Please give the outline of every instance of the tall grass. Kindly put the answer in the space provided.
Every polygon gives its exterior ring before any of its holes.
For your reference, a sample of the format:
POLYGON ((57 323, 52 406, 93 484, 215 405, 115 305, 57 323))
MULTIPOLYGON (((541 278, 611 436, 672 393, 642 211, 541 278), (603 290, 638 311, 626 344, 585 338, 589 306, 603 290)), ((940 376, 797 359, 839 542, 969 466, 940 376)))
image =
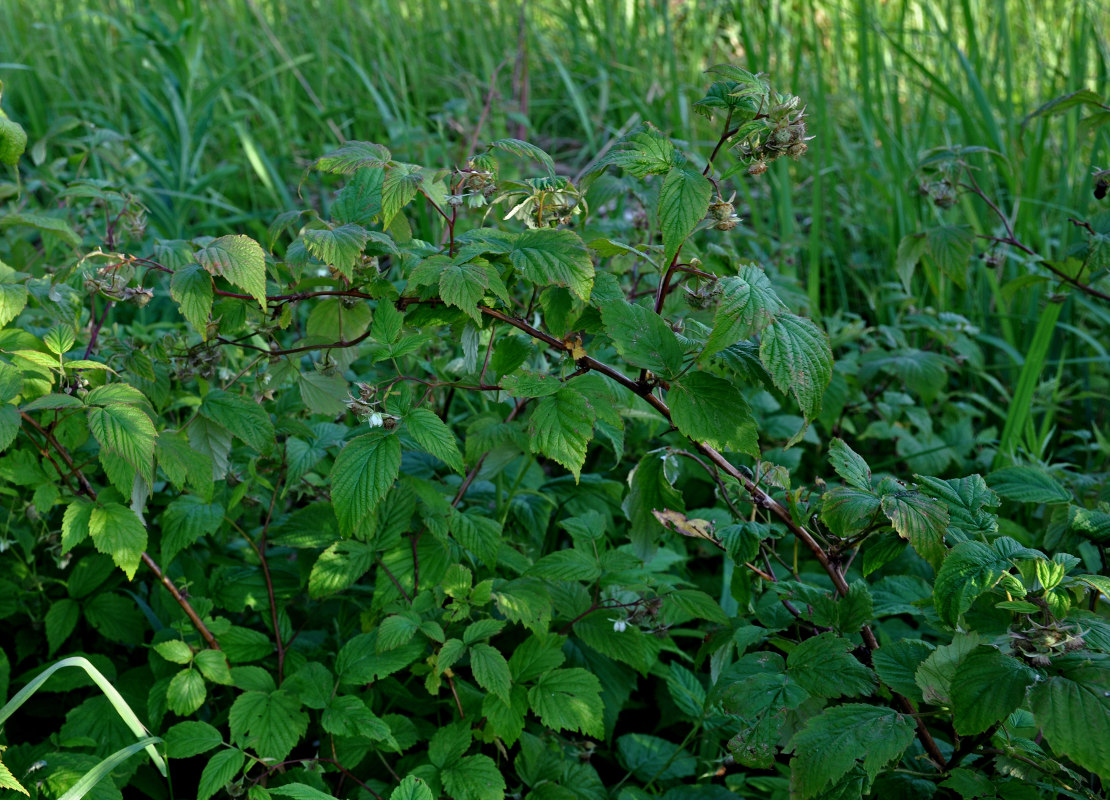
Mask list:
MULTIPOLYGON (((727 61, 766 72, 807 100, 813 143, 805 161, 778 164, 759 182, 741 182, 742 212, 758 249, 804 283, 814 313, 851 309, 874 323, 889 322, 892 307, 879 299, 899 291, 892 260, 901 237, 940 223, 941 214, 915 195, 919 154, 931 147, 961 144, 991 148, 973 159, 979 180, 1030 246, 1048 258, 1060 258, 1080 235, 1063 220, 1091 216, 1090 165, 1110 162, 1108 133, 1079 137, 1076 114, 1021 123, 1027 114, 1046 100, 1080 88, 1110 88, 1110 12, 1101 0, 1000 3, 993 0, 769 0, 763 3, 712 0, 9 0, 0 5, 0 69, 8 111, 28 128, 32 142, 49 136, 41 157, 88 157, 85 173, 145 187, 155 229, 163 237, 262 225, 275 211, 289 207, 304 166, 342 138, 381 141, 403 159, 446 164, 462 161, 474 137, 524 136, 548 147, 570 166, 581 165, 630 120, 649 119, 674 135, 709 144, 715 133, 691 110, 707 66, 727 61), (65 116, 83 122, 65 131, 65 116)), ((918 282, 908 303, 962 313, 979 326, 991 352, 994 386, 1013 384, 1034 341, 1047 289, 1003 291, 1029 267, 1012 259, 996 271, 977 268, 965 292, 942 278, 918 282)), ((1090 345, 1046 348, 1036 339, 1044 364, 1027 366, 1026 395, 1044 366, 1097 355, 1090 345)), ((960 207, 981 233, 997 233, 1000 225, 983 204, 965 198, 960 207)), ((1090 314, 1084 304, 1068 303, 1058 321, 1081 331, 1090 314)), ((1012 437, 1024 423, 1009 419, 1012 437)))

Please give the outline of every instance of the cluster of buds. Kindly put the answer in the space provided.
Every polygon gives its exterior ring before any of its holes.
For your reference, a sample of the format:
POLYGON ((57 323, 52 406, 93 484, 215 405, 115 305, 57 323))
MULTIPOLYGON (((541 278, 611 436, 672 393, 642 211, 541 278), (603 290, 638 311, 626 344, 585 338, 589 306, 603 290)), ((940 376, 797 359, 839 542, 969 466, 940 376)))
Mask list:
MULTIPOLYGON (((695 290, 685 289, 685 298, 690 308, 696 311, 709 309, 721 293, 721 288, 716 280, 703 285, 699 285, 695 290)), ((691 262, 692 267, 697 268, 701 266, 700 261, 694 258, 691 262)))
POLYGON ((1031 628, 1010 632, 1010 636, 1013 641, 1013 648, 1028 659, 1034 666, 1047 666, 1053 657, 1085 648, 1086 644, 1079 629, 1054 621, 1048 625, 1042 626, 1030 620, 1031 628))
POLYGON ((82 398, 86 396, 89 391, 90 383, 81 375, 76 375, 64 386, 63 391, 66 394, 73 395, 82 398))
POLYGON ((767 170, 768 163, 785 155, 797 160, 808 151, 808 141, 814 137, 808 136, 804 110, 800 105, 800 98, 794 95, 771 92, 769 96, 770 106, 764 118, 767 129, 758 136, 746 138, 736 147, 741 156, 752 162, 748 169, 749 175, 757 175, 767 170))
POLYGON ((377 395, 377 388, 364 382, 358 382, 354 385, 358 391, 357 397, 349 393, 347 407, 357 416, 366 420, 370 427, 382 427, 388 430, 396 427, 399 421, 397 416, 383 412, 379 408, 379 401, 374 399, 377 395))
POLYGON ((113 301, 124 303, 131 303, 141 307, 147 305, 154 296, 153 291, 145 288, 129 286, 133 270, 126 268, 121 270, 117 265, 102 267, 93 274, 85 275, 84 286, 87 292, 92 295, 101 295, 113 301))
POLYGON ((659 597, 640 600, 627 617, 623 618, 609 619, 613 624, 615 632, 623 632, 631 625, 648 629, 650 633, 664 637, 668 626, 661 624, 660 615, 663 599, 659 597))
POLYGON ((946 176, 934 181, 924 181, 919 186, 919 191, 922 196, 928 197, 935 206, 942 209, 948 209, 956 204, 958 197, 956 187, 946 176))
POLYGON ((174 359, 174 372, 177 379, 183 382, 190 380, 194 376, 208 380, 216 376, 221 358, 220 347, 212 345, 200 345, 189 349, 183 357, 174 359))
POLYGON ((465 204, 471 208, 480 208, 486 206, 496 192, 496 183, 497 177, 494 164, 490 158, 478 157, 468 161, 465 168, 457 171, 457 178, 454 184, 454 193, 447 197, 448 204, 455 207, 465 204))
POLYGON ((708 206, 708 218, 713 221, 713 226, 715 230, 726 231, 731 230, 737 226, 741 220, 735 211, 734 204, 735 192, 727 201, 719 196, 716 201, 708 206))
POLYGON ((504 219, 519 218, 530 228, 540 228, 569 223, 573 215, 581 214, 584 202, 582 196, 574 185, 566 178, 557 176, 524 180, 520 182, 521 188, 506 192, 501 198, 508 198, 524 195, 524 199, 510 210, 504 219))

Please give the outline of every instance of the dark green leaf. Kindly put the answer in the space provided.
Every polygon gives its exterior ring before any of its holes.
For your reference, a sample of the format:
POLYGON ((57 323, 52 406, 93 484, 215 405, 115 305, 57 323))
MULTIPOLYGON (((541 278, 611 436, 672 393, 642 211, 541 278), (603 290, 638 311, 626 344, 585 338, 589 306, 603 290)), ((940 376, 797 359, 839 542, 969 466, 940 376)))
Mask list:
POLYGON ((1110 656, 1092 653, 1071 655, 1056 660, 1054 665, 1060 673, 1036 685, 1030 695, 1032 709, 1037 723, 1054 751, 1069 758, 1081 766, 1094 772, 1104 779, 1110 777, 1110 665, 1110 656))
POLYGON ((791 651, 787 659, 787 665, 791 678, 813 696, 831 699, 844 696, 850 697, 870 694, 875 689, 875 679, 871 671, 850 654, 853 648, 851 642, 832 633, 824 633, 804 641, 791 651))
POLYGON ((671 409, 673 421, 679 431, 698 443, 703 443, 719 450, 741 452, 755 457, 759 456, 758 437, 756 423, 745 398, 731 382, 704 372, 692 372, 672 383, 667 396, 671 409))
POLYGON ((1052 476, 1039 468, 1026 466, 1014 466, 994 471, 987 476, 987 484, 1003 498, 1020 502, 1043 503, 1065 503, 1072 499, 1071 493, 1066 489, 1052 476))
POLYGON ((540 453, 558 462, 571 471, 577 481, 584 463, 588 444, 592 437, 594 416, 590 405, 582 394, 570 386, 566 386, 557 393, 541 400, 533 412, 530 421, 530 447, 532 451, 540 453))
POLYGON ((265 255, 261 246, 251 238, 243 235, 231 235, 217 238, 196 253, 196 260, 206 270, 213 275, 225 278, 251 295, 264 310, 266 306, 266 268, 265 255))
POLYGON ((546 726, 555 730, 577 731, 588 736, 599 737, 605 735, 602 720, 603 705, 600 697, 601 687, 597 677, 582 668, 554 669, 542 675, 530 690, 528 696, 530 705, 546 726))
POLYGON ((167 730, 164 736, 167 750, 167 755, 171 758, 187 758, 207 752, 221 744, 222 738, 218 730, 209 724, 201 721, 186 721, 177 724, 167 730))
POLYGON ((934 569, 938 569, 945 556, 944 536, 949 524, 948 510, 944 504, 919 492, 911 491, 898 491, 883 496, 881 503, 882 510, 900 536, 909 541, 919 555, 927 561, 934 569))
POLYGON ((341 529, 345 534, 350 534, 360 526, 390 489, 399 472, 401 461, 401 448, 399 438, 386 431, 374 431, 351 440, 338 454, 331 476, 332 498, 341 529))
POLYGON ((669 379, 678 375, 681 371, 684 358, 684 348, 670 326, 662 317, 645 307, 619 300, 602 305, 601 310, 606 329, 622 359, 633 366, 649 370, 663 378, 669 379))
POLYGON ((368 232, 358 224, 344 224, 333 228, 313 229, 304 231, 301 236, 307 250, 315 257, 327 265, 334 267, 348 279, 352 279, 355 265, 359 262, 369 236, 368 232))
POLYGON ((829 443, 828 459, 835 472, 850 485, 867 492, 871 491, 871 471, 865 460, 849 447, 842 439, 834 438, 829 443))
POLYGON ((961 660, 954 673, 950 690, 955 728, 958 734, 965 736, 981 733, 1005 718, 1024 702, 1026 690, 1038 679, 1033 670, 1013 657, 1005 655, 994 647, 980 646, 971 651, 961 660))
POLYGON ((444 462, 451 469, 460 474, 465 472, 461 453, 451 429, 434 413, 425 409, 415 409, 404 416, 405 428, 422 449, 444 462))
POLYGON ((967 611, 978 596, 992 588, 1009 566, 1009 562, 1004 559, 989 546, 978 541, 968 541, 957 545, 945 559, 936 577, 934 592, 934 603, 941 622, 953 628, 958 626, 960 617, 967 611))
POLYGON ((197 800, 208 800, 232 781, 244 765, 246 758, 245 754, 237 749, 227 749, 219 752, 210 759, 201 772, 197 795, 197 800))
POLYGON ((832 357, 827 335, 810 320, 785 312, 778 315, 763 332, 760 345, 760 358, 778 389, 783 392, 793 394, 806 418, 812 419, 819 413, 823 394, 832 377, 832 357))
POLYGON ((721 278, 714 287, 720 294, 719 304, 715 315, 713 327, 702 354, 703 359, 753 336, 761 331, 786 309, 763 270, 755 264, 741 264, 737 275, 721 278))
POLYGON ((200 407, 199 411, 202 416, 224 427, 260 453, 267 453, 275 443, 274 429, 268 413, 257 403, 221 390, 212 390, 205 397, 200 407))
POLYGON ((289 692, 280 689, 269 693, 254 691, 245 692, 236 699, 229 712, 229 721, 232 740, 242 747, 250 747, 262 757, 280 761, 286 758, 307 731, 309 719, 307 714, 301 710, 301 704, 297 697, 289 692))
POLYGON ((582 300, 588 302, 594 282, 594 266, 584 242, 574 231, 549 228, 541 228, 522 232, 516 237, 508 254, 514 268, 540 288, 553 285, 567 287, 582 300))
POLYGON ((686 167, 673 167, 667 173, 660 190, 658 210, 658 219, 664 245, 663 264, 670 264, 698 223, 706 216, 712 192, 712 183, 697 170, 686 167))

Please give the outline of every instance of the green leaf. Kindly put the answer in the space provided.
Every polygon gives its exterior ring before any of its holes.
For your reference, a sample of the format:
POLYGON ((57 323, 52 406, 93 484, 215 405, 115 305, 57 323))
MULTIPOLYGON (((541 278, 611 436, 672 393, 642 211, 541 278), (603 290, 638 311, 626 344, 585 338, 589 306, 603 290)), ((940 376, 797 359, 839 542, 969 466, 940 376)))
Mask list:
POLYGON ((942 226, 925 231, 928 251, 940 269, 961 289, 966 289, 968 266, 975 242, 975 235, 970 226, 942 226))
POLYGON ((577 483, 585 460, 587 447, 593 432, 594 415, 586 398, 574 388, 566 386, 557 393, 541 400, 531 415, 530 424, 530 451, 540 453, 558 462, 571 471, 577 483))
POLYGON ((515 237, 508 255, 514 268, 540 288, 553 285, 567 287, 583 301, 589 302, 594 279, 594 265, 585 244, 575 231, 549 228, 540 228, 522 232, 515 237))
POLYGON ((325 550, 313 565, 308 582, 309 596, 315 599, 334 594, 352 585, 370 570, 377 558, 377 548, 356 540, 345 540, 334 543, 325 550))
POLYGON ((903 639, 884 646, 874 653, 872 658, 875 671, 881 681, 895 691, 917 702, 923 702, 922 693, 915 677, 918 669, 934 650, 932 646, 920 640, 903 639))
POLYGON ((534 398, 545 397, 556 393, 565 385, 556 374, 539 374, 526 370, 518 370, 512 374, 506 375, 501 379, 501 387, 513 397, 527 397, 534 398))
POLYGON ((881 503, 882 510, 900 536, 909 541, 917 553, 928 562, 934 569, 938 569, 945 556, 944 536, 949 524, 949 511, 943 503, 916 491, 898 491, 883 496, 881 503))
POLYGON ((747 402, 735 385, 725 379, 703 372, 692 372, 672 383, 667 395, 674 423, 678 430, 696 442, 706 444, 718 450, 741 452, 759 458, 757 426, 747 402))
POLYGON ((508 705, 511 701, 510 697, 511 679, 508 663, 500 651, 488 644, 472 644, 469 649, 470 662, 474 677, 479 686, 500 697, 508 705))
POLYGON ((681 372, 684 358, 684 348, 668 323, 659 315, 645 307, 619 300, 604 304, 601 309, 602 316, 606 329, 622 359, 630 365, 648 370, 666 379, 672 379, 681 372))
POLYGON ((641 781, 662 780, 672 780, 691 777, 696 773, 698 763, 696 758, 681 746, 661 738, 643 733, 629 733, 619 737, 616 742, 618 756, 625 768, 641 781))
POLYGON ((981 643, 978 634, 958 632, 951 643, 935 649, 918 668, 915 674, 915 681, 920 689, 923 702, 935 705, 949 705, 952 681, 956 670, 963 659, 981 643))
POLYGON ((871 490, 871 470, 865 460, 854 451, 840 438, 833 438, 829 444, 828 460, 835 472, 850 485, 868 492, 871 490))
POLYGON ((999 495, 1007 499, 1020 502, 1041 503, 1065 503, 1072 499, 1071 493, 1066 489, 1048 473, 1036 467, 1024 466, 1013 466, 994 471, 987 476, 987 484, 999 495))
POLYGON ((362 226, 355 224, 345 224, 330 228, 305 230, 300 236, 307 250, 326 265, 333 266, 349 280, 353 279, 354 267, 359 261, 369 237, 368 233, 362 226))
POLYGON ((234 681, 229 668, 227 657, 221 650, 202 650, 196 654, 194 662, 206 680, 222 685, 233 685, 234 681))
POLYGON ((21 429, 22 421, 19 411, 14 405, 4 404, 0 404, 0 451, 2 451, 12 444, 21 429))
POLYGON ((390 795, 390 800, 434 800, 434 796, 424 781, 417 777, 410 774, 406 776, 390 795))
POLYGON ((75 629, 80 617, 80 605, 74 600, 70 598, 63 598, 52 603, 45 616, 44 624, 48 647, 48 656, 53 657, 54 654, 75 629))
POLYGON ((488 287, 489 281, 483 262, 475 261, 463 264, 449 263, 440 274, 439 284, 441 297, 447 304, 457 307, 477 322, 481 321, 481 313, 477 307, 488 287))
POLYGON ((139 408, 123 405, 90 408, 88 412, 89 430, 104 449, 121 457, 138 472, 149 480, 153 474, 153 456, 157 432, 149 417, 139 408))
POLYGON ((465 472, 461 453, 453 432, 437 415, 427 409, 414 409, 404 416, 405 429, 423 450, 441 460, 451 469, 461 475, 465 472))
MULTIPOLYGON (((0 110, 0 164, 15 167, 26 148, 27 138, 26 132, 20 124, 11 119, 0 110)), ((27 795, 27 791, 22 789, 17 782, 16 787, 27 795)))
POLYGON ((555 730, 573 730, 586 735, 601 738, 605 733, 602 719, 603 705, 600 698, 601 686, 596 676, 582 668, 554 669, 542 675, 530 690, 528 696, 530 705, 546 726, 555 730))
POLYGON ((283 761, 307 732, 309 719, 296 696, 287 691, 280 689, 269 693, 254 691, 245 692, 236 699, 229 712, 229 722, 232 740, 241 747, 252 747, 260 757, 283 761))
POLYGON ((453 537, 465 548, 476 555, 484 563, 492 567, 496 564, 498 552, 501 546, 502 525, 496 520, 474 513, 462 513, 455 510, 450 517, 450 531, 453 537))
POLYGON ((362 699, 351 695, 339 695, 330 699, 321 719, 321 725, 327 732, 342 736, 362 736, 381 742, 393 740, 389 726, 370 710, 362 699))
POLYGON ((611 165, 615 165, 637 178, 644 178, 651 174, 665 174, 680 160, 673 142, 651 123, 644 123, 635 128, 613 146, 605 156, 599 160, 593 171, 600 171, 611 165))
POLYGON ((89 526, 92 512, 94 508, 93 504, 81 497, 71 502, 64 513, 62 524, 62 554, 66 553, 89 536, 89 526))
POLYGON ((704 620, 721 624, 728 623, 728 617, 721 608, 720 604, 706 593, 698 590, 688 589, 679 589, 667 593, 663 597, 662 611, 665 620, 671 624, 679 624, 692 620, 704 620))
POLYGON ((1037 679, 1036 673, 1025 664, 993 647, 979 646, 966 655, 957 666, 952 679, 950 692, 955 729, 959 735, 966 736, 981 733, 1005 718, 1023 703, 1026 691, 1037 679))
POLYGON ((219 752, 209 760, 201 772, 199 784, 197 791, 197 800, 208 800, 233 780, 242 768, 246 760, 245 754, 237 749, 227 749, 219 752))
POLYGON ((1060 673, 1036 685, 1029 696, 1035 719, 1053 750, 1105 779, 1110 777, 1110 655, 1093 653, 1077 654, 1056 658, 1053 665, 1060 673))
POLYGON ((382 145, 361 141, 348 141, 340 147, 321 157, 313 164, 314 169, 335 174, 352 174, 361 169, 368 168, 382 169, 389 163, 392 157, 390 151, 382 145))
POLYGON ((777 388, 782 392, 793 394, 806 418, 813 419, 819 413, 823 394, 832 377, 832 357, 827 335, 810 320, 785 312, 778 315, 763 332, 760 344, 760 358, 777 388))
MULTIPOLYGON (((294 800, 336 800, 334 795, 322 791, 305 783, 290 783, 268 789, 269 794, 294 798, 294 800)), ((248 800, 253 800, 253 798, 248 798, 248 800)))
POLYGON ((387 169, 382 188, 382 226, 388 228, 396 215, 403 208, 416 196, 423 182, 423 169, 417 165, 402 163, 396 163, 387 169))
POLYGON ((880 706, 846 704, 827 709, 818 716, 810 718, 792 740, 795 756, 791 763, 791 787, 801 800, 817 796, 828 783, 836 783, 854 767, 858 759, 862 758, 864 768, 872 782, 883 767, 900 756, 913 740, 915 727, 912 718, 880 706))
POLYGON ((787 659, 787 665, 791 678, 813 696, 829 699, 872 694, 875 688, 875 678, 871 671, 850 654, 854 645, 848 640, 828 632, 805 640, 791 651, 787 659))
POLYGON ((352 638, 340 649, 335 662, 336 673, 341 684, 349 686, 358 686, 389 675, 407 666, 417 659, 425 655, 426 647, 424 640, 413 639, 401 647, 379 653, 376 646, 377 632, 366 634, 359 634, 352 638))
POLYGON ((549 580, 574 581, 592 581, 597 579, 602 572, 594 557, 576 549, 566 549, 549 553, 541 558, 527 570, 525 574, 532 577, 549 580))
POLYGON ((401 440, 385 431, 376 431, 351 439, 336 457, 331 479, 332 491, 332 501, 335 505, 335 514, 345 535, 349 534, 363 523, 392 486, 401 468, 401 440))
POLYGON ((952 628, 958 627, 960 616, 967 611, 978 596, 992 588, 1009 566, 1009 562, 1002 558, 988 545, 975 541, 967 541, 957 545, 945 559, 937 575, 934 586, 934 604, 942 623, 952 628))
POLYGON ((514 681, 519 684, 530 681, 544 673, 559 667, 564 663, 566 657, 562 650, 565 637, 544 633, 530 636, 514 649, 509 661, 510 670, 514 681))
POLYGON ((189 716, 196 712, 203 704, 206 698, 206 692, 204 680, 199 672, 191 668, 186 668, 176 673, 169 683, 166 696, 167 708, 180 716, 189 716))
POLYGON ((440 773, 446 792, 455 800, 501 800, 505 797, 506 783, 501 771, 492 759, 487 756, 478 754, 464 757, 445 766, 440 773))
POLYGON ((64 219, 44 213, 26 211, 24 212, 8 212, 0 215, 0 229, 15 226, 23 226, 30 227, 42 233, 48 233, 57 237, 72 247, 80 247, 82 239, 64 219))
POLYGON ((698 223, 706 216, 712 192, 712 185, 708 179, 696 170, 686 167, 673 167, 667 173, 661 186, 658 209, 658 221, 664 244, 663 264, 670 264, 698 223))
POLYGON ((511 154, 520 158, 531 159, 542 164, 550 176, 555 176, 555 165, 550 155, 535 145, 523 140, 512 138, 504 138, 492 142, 488 145, 488 149, 497 149, 511 154))
POLYGON ((28 298, 28 291, 25 283, 17 280, 15 276, 19 275, 0 260, 0 329, 16 318, 25 306, 28 298))
POLYGON ((199 721, 186 721, 177 724, 167 730, 164 738, 167 750, 167 755, 171 758, 188 758, 208 751, 222 744, 222 738, 217 729, 207 723, 199 721))
POLYGON ((257 403, 221 390, 211 390, 204 398, 199 409, 200 415, 222 426, 260 453, 267 453, 275 443, 274 429, 268 413, 257 403))
POLYGON ((154 645, 155 651, 163 658, 172 663, 182 665, 186 665, 192 662, 194 655, 193 651, 187 643, 180 639, 176 639, 158 643, 154 645))
POLYGON ((221 527, 224 517, 224 508, 216 503, 209 504, 192 495, 182 495, 168 505, 162 515, 162 566, 167 566, 178 553, 195 543, 203 536, 213 534, 221 527))
POLYGON ((132 510, 117 503, 108 503, 102 506, 92 508, 88 523, 88 530, 98 551, 111 556, 113 560, 125 573, 129 580, 133 579, 147 544, 147 532, 143 524, 132 510))
POLYGON ((204 341, 207 337, 207 330, 214 297, 212 278, 199 264, 191 264, 176 271, 171 279, 170 287, 171 297, 179 304, 182 315, 199 334, 204 341))
POLYGON ((258 301, 264 311, 266 306, 266 265, 264 251, 258 243, 249 237, 242 235, 230 235, 217 238, 196 253, 196 260, 203 268, 213 275, 223 277, 249 294, 258 301))
POLYGON ((741 264, 738 275, 721 278, 713 288, 721 294, 712 330, 703 350, 702 360, 741 341, 748 339, 761 331, 786 309, 763 270, 755 264, 741 264))

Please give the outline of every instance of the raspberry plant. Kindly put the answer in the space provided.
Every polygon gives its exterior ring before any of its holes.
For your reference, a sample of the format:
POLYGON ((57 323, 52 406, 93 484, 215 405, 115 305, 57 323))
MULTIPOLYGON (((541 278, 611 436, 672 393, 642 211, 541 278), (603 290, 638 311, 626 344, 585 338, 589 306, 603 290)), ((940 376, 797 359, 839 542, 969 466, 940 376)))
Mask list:
MULTIPOLYGON (((9 727, 0 785, 44 797, 60 796, 95 769, 97 795, 118 797, 122 786, 152 796, 501 800, 512 798, 923 797, 1096 797, 1110 768, 1110 628, 1100 604, 1110 585, 1100 571, 1110 515, 1046 471, 1025 464, 963 477, 877 475, 847 441, 845 388, 860 364, 836 369, 829 337, 774 271, 745 256, 731 178, 755 182, 774 160, 807 152, 803 103, 745 70, 722 65, 697 108, 721 127, 708 154, 681 144, 649 124, 636 127, 572 178, 535 144, 497 139, 450 170, 403 162, 381 144, 351 141, 313 162, 314 175, 340 176, 341 186, 305 179, 316 208, 280 215, 263 244, 241 233, 166 242, 147 237, 141 203, 118 187, 74 181, 62 200, 90 212, 75 222, 10 208, 0 222, 22 234, 5 242, 0 270, 0 492, 4 496, 0 612, 20 626, 0 651, 0 688, 27 682, 58 654, 85 654, 157 736, 141 739, 76 678, 51 677, 42 690, 67 691, 61 733, 9 727), (1023 537, 1000 510, 1048 509, 1047 533, 1023 537), (168 755, 170 786, 136 754, 153 741, 168 755), (801 450, 824 452, 819 482, 802 482, 801 450)), ((4 162, 24 147, 4 132, 4 162)))

